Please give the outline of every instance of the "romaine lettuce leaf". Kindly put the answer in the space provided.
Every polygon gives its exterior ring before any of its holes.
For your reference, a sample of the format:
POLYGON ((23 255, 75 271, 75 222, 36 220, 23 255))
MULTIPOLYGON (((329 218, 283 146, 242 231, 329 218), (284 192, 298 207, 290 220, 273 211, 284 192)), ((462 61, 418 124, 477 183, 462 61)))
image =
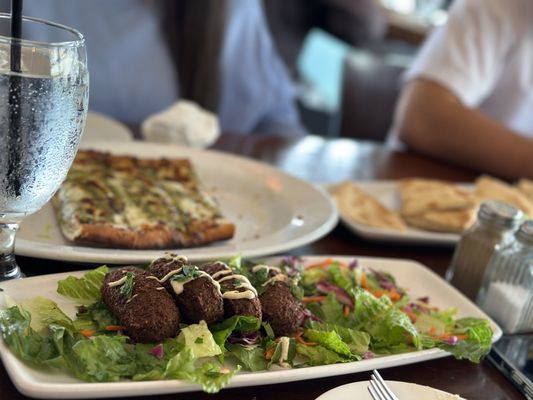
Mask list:
POLYGON ((215 341, 222 349, 226 341, 232 332, 250 332, 257 331, 261 326, 261 321, 255 317, 251 316, 247 316, 235 315, 219 323, 213 324, 209 327, 215 341))
POLYGON ((194 358, 209 357, 218 355, 222 353, 220 346, 215 341, 212 334, 208 328, 207 324, 203 320, 196 324, 192 324, 182 329, 178 337, 178 342, 183 343, 185 347, 191 350, 194 358))
POLYGON ((251 346, 246 346, 238 344, 227 344, 226 347, 227 351, 234 357, 237 359, 239 364, 242 365, 245 370, 253 371, 257 371, 266 370, 268 363, 265 357, 265 352, 263 348, 255 345, 251 346))
POLYGON ((353 355, 349 347, 341 338, 337 332, 333 331, 321 331, 313 329, 304 329, 304 337, 310 341, 317 343, 324 347, 341 355, 347 358, 353 358, 353 355))
POLYGON ((86 273, 80 278, 70 276, 65 279, 58 282, 57 292, 66 297, 77 300, 85 304, 89 304, 96 301, 100 300, 101 296, 101 287, 105 276, 109 269, 105 265, 97 268, 86 273))
POLYGON ((42 365, 47 361, 56 358, 60 355, 56 347, 52 338, 39 335, 35 330, 31 328, 31 315, 29 312, 19 309, 16 305, 4 310, 0 310, 0 331, 6 344, 13 353, 22 360, 34 365, 42 365))
POLYGON ((346 357, 342 356, 337 353, 322 346, 307 346, 299 344, 296 344, 296 352, 300 355, 306 357, 307 361, 299 366, 308 366, 325 365, 343 362, 347 361, 346 357))
POLYGON ((449 345, 445 343, 439 344, 439 347, 449 352, 457 358, 460 359, 466 359, 478 363, 490 350, 492 343, 493 332, 487 320, 472 318, 463 318, 455 321, 455 325, 454 334, 466 334, 468 339, 459 341, 454 345, 449 345))
POLYGON ((370 336, 368 333, 337 325, 317 322, 313 321, 308 325, 313 329, 321 331, 334 331, 339 335, 343 342, 347 344, 352 354, 361 356, 369 350, 370 336))
POLYGON ((57 324, 63 326, 73 331, 76 330, 72 321, 57 305, 56 303, 49 299, 39 296, 34 298, 25 300, 20 302, 19 306, 28 311, 31 315, 31 326, 36 332, 41 333, 45 332, 49 324, 57 324))
POLYGON ((74 324, 77 330, 88 330, 101 331, 105 330, 105 327, 111 325, 119 325, 118 319, 116 318, 102 301, 98 301, 88 306, 87 306, 83 312, 78 312, 77 317, 74 321, 74 324))

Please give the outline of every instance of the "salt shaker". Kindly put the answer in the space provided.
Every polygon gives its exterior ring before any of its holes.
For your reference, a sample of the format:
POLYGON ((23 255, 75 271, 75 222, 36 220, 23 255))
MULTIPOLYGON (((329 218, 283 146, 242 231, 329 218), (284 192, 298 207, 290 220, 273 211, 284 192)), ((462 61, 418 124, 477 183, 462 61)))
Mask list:
POLYGON ((499 248, 491 258, 487 267, 477 299, 478 305, 500 324, 505 333, 515 333, 533 331, 533 220, 528 220, 523 223, 515 235, 516 240, 505 246, 499 248))
POLYGON ((460 241, 455 249, 452 262, 446 273, 446 279, 473 301, 476 300, 483 276, 488 263, 495 250, 499 247, 506 244, 513 239, 513 234, 516 229, 523 214, 520 210, 506 203, 490 200, 482 203, 478 211, 476 223, 462 235, 460 241))

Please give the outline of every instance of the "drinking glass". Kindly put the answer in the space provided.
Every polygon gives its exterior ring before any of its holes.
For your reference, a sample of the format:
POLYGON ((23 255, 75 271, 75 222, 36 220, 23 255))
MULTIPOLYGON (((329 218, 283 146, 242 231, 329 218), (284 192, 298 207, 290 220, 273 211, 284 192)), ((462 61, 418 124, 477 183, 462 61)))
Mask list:
POLYGON ((15 260, 14 252, 15 236, 21 221, 26 215, 36 212, 53 196, 66 176, 76 154, 85 122, 88 102, 88 76, 85 45, 83 35, 74 29, 58 24, 35 18, 24 17, 22 23, 22 34, 20 38, 10 37, 11 14, 0 14, 0 280, 19 278, 23 275, 15 260), (15 69, 12 63, 20 60, 15 69))

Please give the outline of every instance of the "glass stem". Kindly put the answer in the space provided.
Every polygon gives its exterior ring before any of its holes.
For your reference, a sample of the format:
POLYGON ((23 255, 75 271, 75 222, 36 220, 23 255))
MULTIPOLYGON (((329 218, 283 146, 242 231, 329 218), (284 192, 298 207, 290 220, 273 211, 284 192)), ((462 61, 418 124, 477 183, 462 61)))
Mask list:
POLYGON ((17 223, 0 223, 0 281, 4 280, 21 278, 23 276, 19 267, 16 262, 14 252, 15 237, 19 226, 17 223))

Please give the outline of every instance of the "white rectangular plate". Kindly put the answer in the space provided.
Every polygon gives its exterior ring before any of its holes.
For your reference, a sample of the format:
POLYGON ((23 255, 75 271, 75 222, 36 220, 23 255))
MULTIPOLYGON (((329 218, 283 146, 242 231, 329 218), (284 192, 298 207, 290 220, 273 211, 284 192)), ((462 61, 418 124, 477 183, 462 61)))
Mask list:
MULTIPOLYGON (((369 240, 393 242, 397 243, 439 245, 455 245, 460 239, 460 234, 434 232, 408 227, 405 231, 372 227, 357 222, 344 213, 339 209, 340 219, 348 228, 361 237, 369 240)), ((388 208, 395 211, 399 211, 401 207, 401 202, 398 190, 399 181, 384 181, 355 181, 354 183, 365 192, 375 198, 388 208)))
MULTIPOLYGON (((0 340, 0 355, 6 369, 17 389, 25 395, 38 398, 90 398, 149 395, 194 391, 201 390, 198 385, 175 380, 138 382, 126 381, 110 383, 85 383, 60 373, 37 370, 23 363, 8 351, 4 343, 0 340)), ((439 276, 421 264, 414 261, 380 258, 330 256, 347 262, 357 258, 360 266, 373 268, 391 273, 396 277, 398 285, 407 289, 412 298, 430 296, 430 303, 440 308, 457 307, 459 317, 469 316, 489 319, 494 333, 494 342, 502 335, 501 329, 473 303, 439 276)), ((272 384, 346 374, 419 362, 446 356, 449 354, 439 349, 431 349, 401 354, 383 356, 355 362, 295 369, 280 369, 262 372, 248 373, 238 373, 227 387, 236 387, 272 384)), ((84 272, 76 272, 42 276, 0 283, 3 293, 17 300, 35 296, 43 296, 54 300, 70 317, 75 315, 74 303, 56 294, 57 281, 69 275, 80 275, 84 272)), ((326 256, 304 258, 310 262, 322 261, 326 256)), ((0 307, 5 307, 4 296, 0 294, 0 307)), ((264 261, 273 263, 279 262, 279 258, 271 258, 264 261)))

